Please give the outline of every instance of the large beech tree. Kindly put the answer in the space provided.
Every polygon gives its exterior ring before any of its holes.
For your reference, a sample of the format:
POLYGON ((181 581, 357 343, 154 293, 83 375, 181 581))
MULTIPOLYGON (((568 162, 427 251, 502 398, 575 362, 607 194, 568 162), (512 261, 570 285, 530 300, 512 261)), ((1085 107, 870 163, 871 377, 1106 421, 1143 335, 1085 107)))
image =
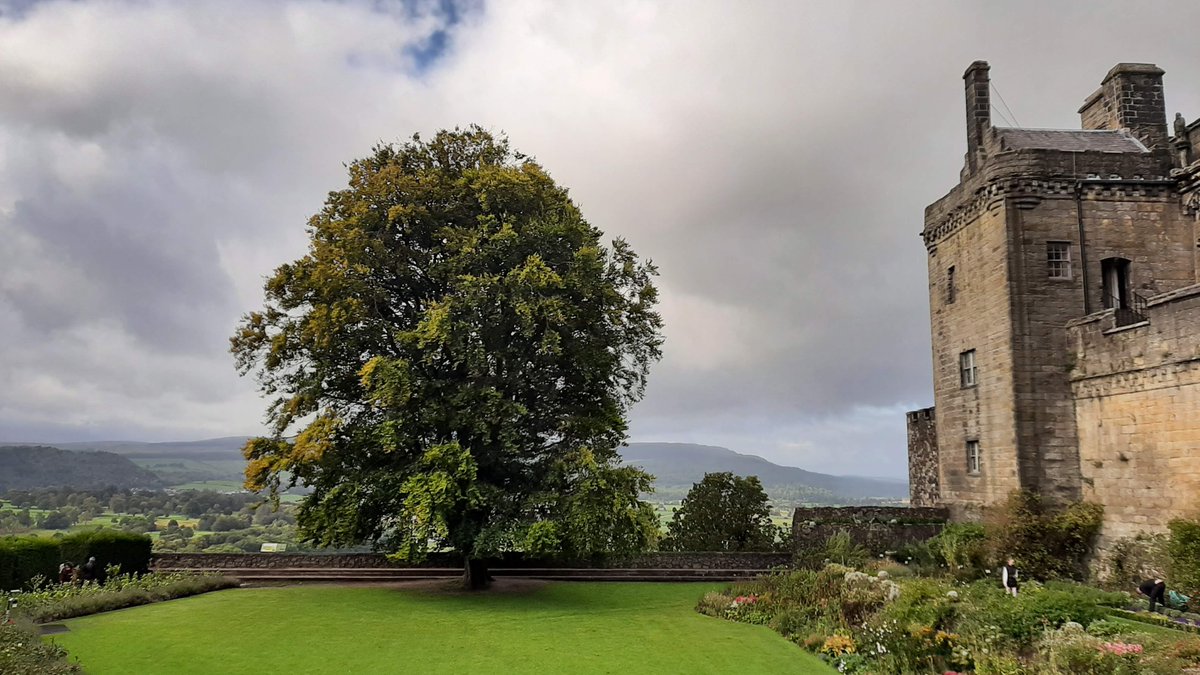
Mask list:
POLYGON ((231 342, 240 373, 254 373, 267 397, 273 436, 253 439, 245 447, 247 487, 275 492, 298 483, 312 488, 299 507, 301 534, 324 545, 347 545, 369 540, 403 558, 418 559, 432 548, 451 548, 464 555, 464 582, 472 588, 485 584, 486 571, 479 559, 508 549, 581 555, 644 550, 657 536, 657 520, 638 494, 649 490, 652 476, 619 464, 617 449, 626 439, 626 411, 643 393, 650 364, 660 358, 662 320, 656 311, 655 268, 619 239, 607 247, 564 190, 534 161, 512 150, 506 139, 472 126, 397 145, 383 145, 349 166, 349 187, 329 194, 323 209, 309 221, 310 247, 306 256, 278 268, 265 285, 265 308, 245 316, 231 342))

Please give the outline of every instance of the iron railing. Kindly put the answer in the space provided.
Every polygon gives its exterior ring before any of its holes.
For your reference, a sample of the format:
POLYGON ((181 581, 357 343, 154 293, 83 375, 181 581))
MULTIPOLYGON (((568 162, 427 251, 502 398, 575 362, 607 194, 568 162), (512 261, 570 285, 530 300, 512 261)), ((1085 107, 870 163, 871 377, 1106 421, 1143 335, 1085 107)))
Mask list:
POLYGON ((1115 311, 1115 327, 1120 327, 1148 321, 1146 314, 1147 300, 1135 292, 1129 291, 1125 301, 1118 297, 1110 298, 1111 305, 1115 311))

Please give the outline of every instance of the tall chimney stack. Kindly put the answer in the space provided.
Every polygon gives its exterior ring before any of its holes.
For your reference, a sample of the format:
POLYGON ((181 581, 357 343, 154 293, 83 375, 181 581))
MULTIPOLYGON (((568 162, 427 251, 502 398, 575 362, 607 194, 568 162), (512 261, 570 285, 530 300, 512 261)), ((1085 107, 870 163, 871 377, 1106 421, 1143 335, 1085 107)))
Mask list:
POLYGON ((1164 71, 1153 64, 1131 63, 1120 63, 1109 71, 1099 89, 1090 96, 1079 110, 1083 129, 1089 130, 1126 129, 1149 149, 1168 149, 1167 123, 1162 78, 1164 71))
POLYGON ((967 170, 972 173, 976 170, 981 160, 983 149, 984 135, 991 126, 991 118, 989 64, 985 61, 974 61, 964 73, 968 148, 966 158, 967 170))

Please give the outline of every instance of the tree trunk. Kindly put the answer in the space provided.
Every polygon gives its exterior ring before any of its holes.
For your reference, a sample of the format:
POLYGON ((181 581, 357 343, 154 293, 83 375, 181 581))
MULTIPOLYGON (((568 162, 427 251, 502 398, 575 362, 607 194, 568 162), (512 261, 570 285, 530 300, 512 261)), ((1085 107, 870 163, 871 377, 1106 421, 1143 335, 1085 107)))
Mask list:
POLYGON ((484 560, 467 557, 465 561, 463 584, 464 589, 469 590, 482 590, 488 587, 491 580, 488 570, 487 562, 484 560))

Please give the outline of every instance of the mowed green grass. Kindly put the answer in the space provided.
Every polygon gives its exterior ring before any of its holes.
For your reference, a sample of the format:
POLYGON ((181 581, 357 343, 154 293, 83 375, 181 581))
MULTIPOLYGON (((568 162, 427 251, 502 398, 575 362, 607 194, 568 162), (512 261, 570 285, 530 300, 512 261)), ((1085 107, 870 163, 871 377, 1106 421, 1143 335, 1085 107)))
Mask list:
POLYGON ((302 586, 231 590, 66 621, 71 632, 54 637, 90 675, 122 674, 353 673, 781 673, 825 674, 833 669, 765 627, 740 624, 698 615, 693 609, 698 597, 712 586, 694 584, 552 583, 531 589, 495 591, 473 594, 372 587, 302 586))

